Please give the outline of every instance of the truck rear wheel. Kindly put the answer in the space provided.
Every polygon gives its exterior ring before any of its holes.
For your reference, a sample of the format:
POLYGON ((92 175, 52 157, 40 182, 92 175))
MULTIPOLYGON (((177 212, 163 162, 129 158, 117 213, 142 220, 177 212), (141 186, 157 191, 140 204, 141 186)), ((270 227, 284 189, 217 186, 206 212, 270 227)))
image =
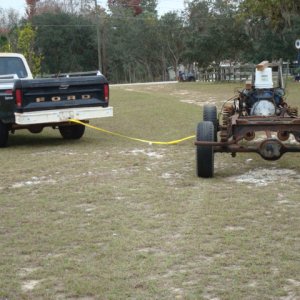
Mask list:
MULTIPOLYGON (((196 145, 196 171, 198 177, 209 178, 213 177, 214 173, 214 155, 213 146, 209 146, 196 145)), ((197 141, 201 141, 214 142, 214 134, 215 130, 214 125, 211 121, 203 121, 198 124, 197 129, 197 141)))
POLYGON ((59 129, 60 133, 64 139, 80 139, 83 135, 85 131, 85 126, 80 124, 74 124, 76 125, 64 126, 59 126, 59 129))
POLYGON ((8 130, 7 125, 3 123, 0 120, 0 146, 1 148, 6 147, 8 139, 8 130))
POLYGON ((214 141, 217 141, 218 124, 217 111, 217 107, 214 105, 206 104, 208 105, 204 105, 203 110, 203 121, 210 121, 213 123, 214 127, 214 141))

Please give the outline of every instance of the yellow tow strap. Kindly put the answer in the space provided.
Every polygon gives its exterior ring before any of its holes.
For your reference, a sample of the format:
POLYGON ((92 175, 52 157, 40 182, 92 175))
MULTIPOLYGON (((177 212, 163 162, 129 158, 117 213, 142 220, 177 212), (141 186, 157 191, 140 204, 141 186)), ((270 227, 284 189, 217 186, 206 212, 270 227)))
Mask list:
POLYGON ((169 145, 174 145, 190 139, 195 138, 195 135, 186 137, 181 139, 170 141, 165 142, 155 141, 146 140, 132 137, 128 136, 118 133, 110 131, 91 125, 80 121, 75 119, 69 119, 69 121, 75 123, 80 124, 93 129, 109 134, 116 136, 122 137, 128 139, 141 142, 150 144, 169 145))

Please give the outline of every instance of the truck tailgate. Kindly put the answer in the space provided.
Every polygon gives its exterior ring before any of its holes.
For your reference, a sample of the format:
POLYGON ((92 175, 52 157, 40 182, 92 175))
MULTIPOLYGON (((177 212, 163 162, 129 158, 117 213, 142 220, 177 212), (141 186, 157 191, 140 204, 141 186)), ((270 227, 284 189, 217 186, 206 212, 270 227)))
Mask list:
POLYGON ((89 77, 57 78, 46 79, 18 80, 15 85, 15 90, 17 102, 16 113, 30 112, 44 110, 49 110, 84 107, 95 107, 99 106, 104 107, 108 107, 108 84, 105 78, 101 76, 93 76, 89 77))

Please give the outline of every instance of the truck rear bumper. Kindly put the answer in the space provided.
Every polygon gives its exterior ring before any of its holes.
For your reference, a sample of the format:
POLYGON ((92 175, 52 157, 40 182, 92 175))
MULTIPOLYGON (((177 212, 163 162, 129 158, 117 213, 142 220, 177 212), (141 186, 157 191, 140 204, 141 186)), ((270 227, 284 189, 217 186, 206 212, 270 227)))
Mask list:
POLYGON ((69 120, 70 118, 74 119, 83 120, 87 120, 97 118, 109 117, 113 116, 113 107, 105 107, 107 108, 99 107, 88 107, 86 108, 77 108, 59 109, 53 110, 37 111, 21 113, 15 113, 15 123, 21 125, 39 124, 48 123, 56 123, 65 122, 69 120))

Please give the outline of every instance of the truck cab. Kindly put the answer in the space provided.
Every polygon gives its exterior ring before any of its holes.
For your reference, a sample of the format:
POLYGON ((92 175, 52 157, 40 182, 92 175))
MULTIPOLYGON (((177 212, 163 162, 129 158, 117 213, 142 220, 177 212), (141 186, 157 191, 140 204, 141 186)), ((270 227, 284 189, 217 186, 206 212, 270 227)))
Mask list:
MULTIPOLYGON (((0 53, 0 80, 7 79, 15 79, 19 78, 28 79, 33 79, 33 77, 31 71, 25 58, 22 54, 14 53, 0 53)), ((0 89, 1 87, 2 83, 0 81, 0 89)))

